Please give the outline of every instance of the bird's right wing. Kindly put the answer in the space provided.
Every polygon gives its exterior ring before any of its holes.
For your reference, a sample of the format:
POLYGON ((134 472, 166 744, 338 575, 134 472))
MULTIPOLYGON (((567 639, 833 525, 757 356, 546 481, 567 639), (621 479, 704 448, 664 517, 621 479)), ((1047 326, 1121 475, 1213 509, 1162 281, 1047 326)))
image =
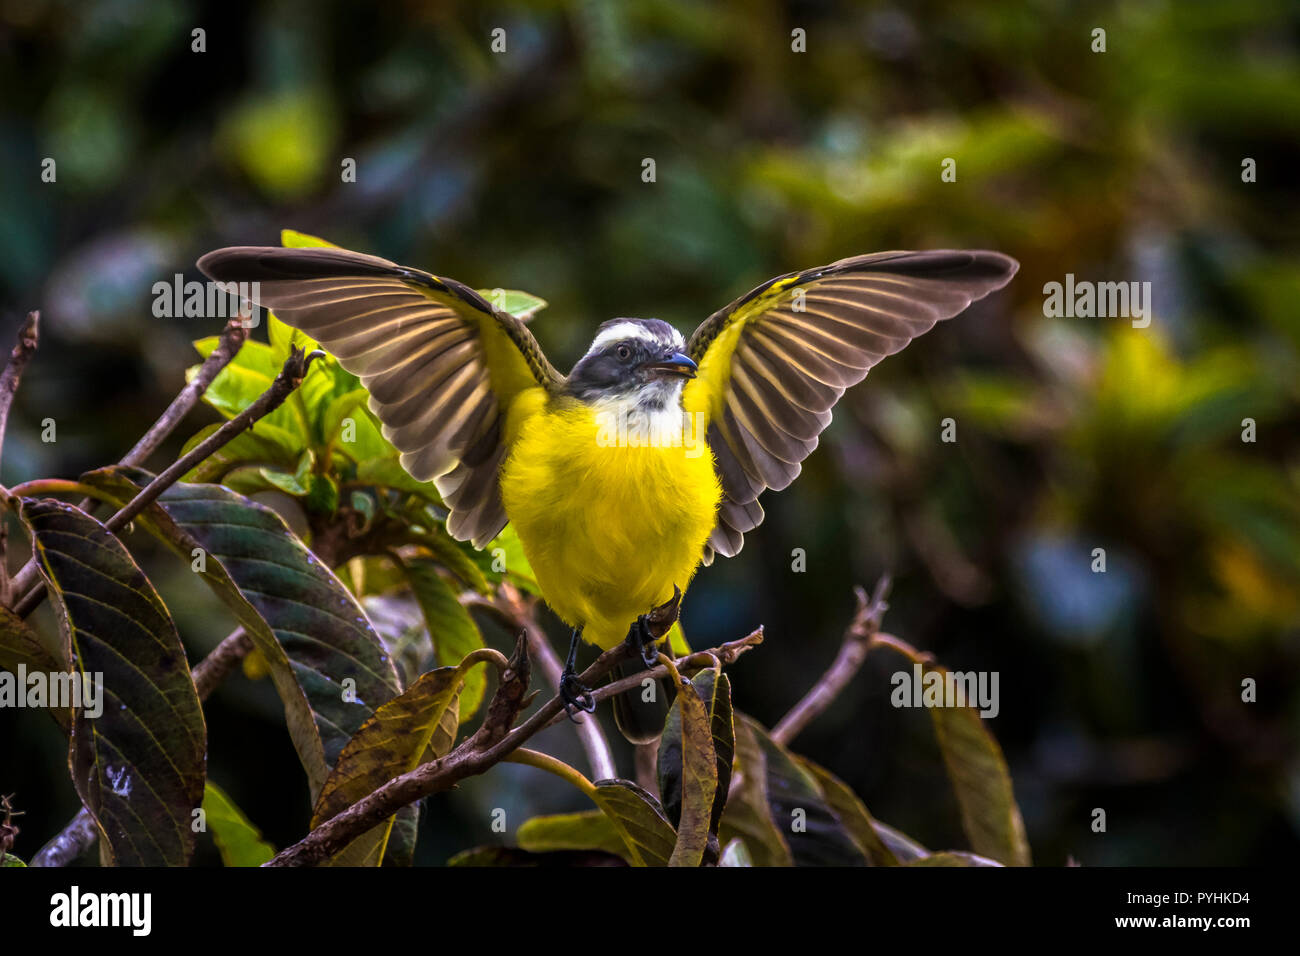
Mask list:
POLYGON ((684 404, 707 415, 707 439, 715 459, 724 492, 716 524, 705 552, 706 564, 716 552, 730 557, 740 551, 745 533, 757 527, 765 514, 757 499, 765 489, 782 490, 792 482, 831 419, 831 409, 847 388, 861 381, 875 364, 971 303, 1008 284, 1019 264, 997 252, 943 250, 924 252, 890 252, 859 256, 769 280, 712 315, 693 333, 686 350, 699 364, 699 375, 685 386, 684 404))
POLYGON ((417 480, 434 480, 449 510, 448 532, 481 548, 507 525, 497 475, 506 453, 505 416, 513 400, 527 389, 558 390, 563 381, 522 321, 493 307, 475 291, 458 282, 399 265, 380 258, 333 248, 229 247, 203 255, 198 268, 217 282, 257 282, 256 300, 285 323, 306 333, 337 357, 342 367, 357 375, 370 393, 369 406, 382 423, 384 436, 400 450, 402 466, 417 480))

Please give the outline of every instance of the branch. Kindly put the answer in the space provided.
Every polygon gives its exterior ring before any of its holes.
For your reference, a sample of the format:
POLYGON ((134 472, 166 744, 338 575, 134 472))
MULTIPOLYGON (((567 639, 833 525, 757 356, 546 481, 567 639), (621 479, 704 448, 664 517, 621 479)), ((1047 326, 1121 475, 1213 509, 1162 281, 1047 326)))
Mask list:
MULTIPOLYGON (((39 311, 31 311, 19 331, 18 338, 11 352, 10 360, 0 375, 0 457, 2 457, 4 439, 7 432, 7 420, 25 367, 39 345, 39 311)), ((0 524, 0 598, 8 604, 14 592, 10 582, 7 563, 7 528, 0 524)))
POLYGON ((224 639, 197 664, 192 668, 192 676, 200 701, 206 700, 211 694, 235 669, 254 647, 242 626, 237 628, 224 639))
POLYGON ((592 782, 571 766, 547 754, 525 748, 520 748, 504 758, 504 762, 511 762, 529 766, 546 771, 565 780, 590 797, 595 794, 595 787, 592 782))
POLYGON ((37 348, 39 341, 39 311, 31 311, 27 316, 19 332, 18 339, 11 352, 10 359, 0 376, 0 451, 2 451, 9 412, 17 392, 24 369, 37 348))
MULTIPOLYGON (((350 844, 356 837, 382 822, 403 806, 445 789, 470 776, 480 774, 519 749, 525 742, 553 720, 562 718, 562 703, 557 694, 521 724, 503 735, 500 717, 519 710, 527 682, 526 672, 521 683, 515 664, 521 655, 526 665, 528 645, 521 638, 510 667, 503 676, 483 726, 451 753, 395 778, 323 824, 270 861, 266 866, 309 866, 323 862, 350 844)), ((761 629, 740 640, 676 660, 677 669, 708 666, 716 660, 727 664, 763 640, 761 629)), ((589 686, 623 659, 637 652, 625 642, 601 655, 579 678, 589 686)), ((598 688, 593 695, 599 700, 640 684, 645 672, 598 688)), ((662 665, 650 670, 651 676, 666 676, 669 670, 662 665)))
POLYGON ((787 744, 813 720, 827 709, 858 672, 878 632, 884 613, 888 606, 885 600, 891 584, 889 575, 884 575, 877 583, 873 594, 869 599, 863 587, 855 588, 858 605, 853 619, 846 630, 838 653, 830 667, 819 680, 782 719, 771 732, 772 739, 783 745, 787 744))
MULTIPOLYGON (((105 530, 117 532, 152 503, 185 474, 258 420, 278 408, 301 383, 312 360, 324 352, 317 351, 308 356, 295 347, 271 386, 255 401, 202 442, 167 468, 104 523, 105 530)), ((38 605, 46 590, 44 580, 36 580, 12 610, 24 618, 38 605)), ((16 589, 26 578, 38 575, 34 559, 15 578, 16 589)))
POLYGON ((98 830, 90 813, 83 807, 66 827, 42 847, 28 864, 33 867, 58 867, 70 865, 84 853, 98 838, 98 830))

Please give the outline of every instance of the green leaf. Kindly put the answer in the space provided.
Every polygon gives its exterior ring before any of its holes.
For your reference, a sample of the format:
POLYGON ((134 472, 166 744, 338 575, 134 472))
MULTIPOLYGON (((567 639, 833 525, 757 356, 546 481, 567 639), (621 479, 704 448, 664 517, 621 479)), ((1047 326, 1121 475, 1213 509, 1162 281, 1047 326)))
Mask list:
POLYGON ((898 866, 900 861, 884 842, 877 830, 877 822, 872 816, 863 802, 848 785, 823 768, 806 758, 797 757, 799 764, 814 776, 822 794, 835 817, 853 840, 872 866, 898 866))
POLYGON ((467 550, 468 546, 457 541, 448 534, 442 524, 437 524, 426 533, 413 536, 411 540, 429 550, 437 562, 454 574, 467 586, 478 593, 485 594, 489 592, 491 587, 482 570, 467 550))
POLYGON ((26 867, 26 863, 18 857, 6 852, 0 860, 0 868, 17 867, 26 867))
POLYGON ((632 855, 610 817, 600 810, 534 817, 521 824, 516 835, 520 849, 537 853, 565 850, 599 850, 621 857, 629 863, 634 862, 632 855))
MULTIPOLYGON (((469 612, 462 606, 456 594, 438 572, 437 565, 430 561, 419 558, 403 562, 402 567, 422 611, 435 652, 438 663, 445 666, 458 664, 474 651, 484 646, 481 634, 469 612)), ((482 669, 475 669, 464 675, 465 686, 461 696, 461 721, 468 720, 479 708, 485 691, 486 676, 482 669)))
MULTIPOLYGON (((345 810, 393 778, 415 769, 421 764, 445 755, 452 749, 458 729, 458 702, 467 668, 452 665, 427 672, 406 691, 381 706, 345 746, 315 805, 311 825, 313 829, 345 810)), ((383 856, 394 821, 392 817, 359 837, 330 861, 332 865, 378 865, 383 856)))
POLYGON ((281 229, 281 243, 284 248, 309 248, 316 247, 339 248, 336 244, 313 235, 290 229, 281 229))
POLYGON ((591 798, 610 820, 622 838, 633 866, 667 866, 673 854, 676 841, 676 833, 656 800, 636 784, 623 780, 597 781, 591 798))
MULTIPOLYGON (((268 389, 280 371, 283 363, 277 362, 271 346, 250 340, 244 344, 229 364, 220 371, 203 395, 203 401, 228 418, 233 418, 250 405, 268 389)), ((292 446, 298 453, 309 444, 310 433, 295 403, 290 400, 266 416, 254 427, 259 430, 265 425, 289 433, 292 437, 292 446)), ((196 341, 194 345, 204 359, 218 346, 219 338, 211 337, 196 341)), ((191 379, 197 371, 198 366, 193 366, 187 374, 191 379)), ((309 371, 309 377, 314 374, 315 362, 309 371)))
POLYGON ((549 304, 538 296, 518 290, 504 289, 481 289, 475 290, 495 308, 508 313, 525 322, 529 320, 549 304))
MULTIPOLYGON (((68 671, 68 663, 49 650, 24 620, 6 607, 0 606, 0 669, 8 670, 17 677, 20 665, 29 673, 57 674, 68 671)), ((60 707, 46 707, 47 711, 66 733, 71 732, 71 715, 68 709, 60 707)))
MULTIPOLYGON (((182 478, 187 482, 222 482, 231 471, 240 467, 267 466, 283 469, 293 468, 301 451, 300 442, 291 432, 267 423, 264 419, 251 429, 241 432, 214 453, 205 459, 182 478)), ((204 427, 183 445, 182 454, 186 454, 221 427, 220 423, 204 427)))
POLYGON ((209 781, 205 785, 203 804, 207 824, 224 865, 228 867, 250 867, 259 866, 268 861, 275 855, 275 848, 263 839, 261 832, 248 819, 236 804, 216 785, 209 781))
POLYGON ((852 837, 832 812, 813 775, 801 767, 790 752, 771 738, 765 729, 751 718, 744 716, 737 722, 738 750, 742 726, 751 735, 761 753, 765 772, 767 801, 773 825, 781 831, 796 866, 820 866, 865 865, 867 859, 852 837))
POLYGON ((23 498, 20 513, 32 536, 34 554, 43 575, 74 667, 86 679, 98 681, 99 715, 88 714, 86 707, 77 708, 73 715, 69 762, 76 791, 98 825, 108 857, 117 865, 185 866, 196 844, 190 821, 202 799, 206 769, 206 731, 202 712, 184 650, 170 616, 155 590, 120 541, 99 522, 72 506, 50 499, 23 498))
POLYGON ((309 492, 308 482, 311 476, 311 466, 314 461, 314 453, 309 449, 302 453, 295 464, 295 469, 293 473, 272 470, 264 468, 260 470, 262 475, 270 485, 290 495, 297 497, 306 496, 309 492))
MULTIPOLYGON (((735 738, 729 679, 715 667, 700 671, 691 682, 707 710, 712 748, 715 758, 716 785, 709 814, 708 833, 716 835, 727 800, 735 743, 735 738)), ((683 724, 681 709, 676 701, 669 713, 661 739, 658 758, 658 779, 665 812, 671 822, 679 827, 682 814, 683 724)))
POLYGON ((667 635, 669 647, 674 658, 690 655, 692 650, 681 626, 680 620, 674 622, 667 635))
MULTIPOLYGON (((413 596, 407 592, 405 578, 399 578, 399 585, 404 591, 398 594, 368 594, 361 600, 366 613, 397 666, 403 687, 408 687, 422 674, 436 666, 435 657, 422 612, 413 596)), ((368 587, 383 583, 374 581, 370 571, 362 571, 368 587)))
MULTIPOLYGON (((236 616, 270 666, 271 676, 285 706, 289 731, 306 772, 314 800, 340 751, 378 706, 400 691, 396 670, 357 601, 328 568, 317 559, 272 510, 218 485, 182 484, 169 489, 136 520, 191 563, 198 547, 205 561, 201 575, 236 616)), ((151 478, 144 470, 114 467, 85 474, 81 480, 124 502, 151 478)))
POLYGON ((697 867, 701 864, 711 830, 711 816, 718 788, 717 759, 714 747, 710 711, 692 682, 682 681, 673 708, 678 714, 679 740, 677 754, 680 766, 677 779, 680 798, 680 818, 677 828, 677 838, 669 866, 697 867))
MULTIPOLYGON (((442 500, 432 482, 420 482, 413 478, 401 466, 394 453, 394 457, 371 457, 360 460, 357 469, 357 483, 389 488, 420 496, 425 501, 442 506, 442 500)), ((360 424, 358 419, 358 434, 360 434, 360 424)))
POLYGON ((338 438, 345 419, 350 418, 356 423, 358 419, 367 417, 366 406, 369 396, 368 392, 363 388, 355 388, 329 401, 322 411, 322 439, 327 442, 333 442, 338 438))
POLYGON ((314 351, 320 344, 300 330, 293 328, 277 318, 274 314, 268 311, 267 337, 274 359, 282 366, 289 356, 292 348, 296 347, 306 352, 314 351))
POLYGON ((518 587, 535 595, 541 594, 534 573, 523 551, 522 545, 513 524, 509 524, 481 553, 482 560, 491 580, 498 581, 507 578, 518 587))
MULTIPOLYGON (((405 474, 399 463, 397 450, 382 434, 380 426, 366 407, 358 407, 351 416, 355 426, 351 441, 345 441, 341 434, 333 446, 334 450, 354 462, 358 468, 381 468, 396 478, 397 473, 405 474), (383 467, 384 462, 390 463, 396 471, 383 467)), ((416 487, 409 489, 429 496, 436 496, 437 492, 431 482, 421 483, 406 475, 404 482, 416 487)), ((378 485, 388 485, 387 481, 370 480, 366 482, 378 485)), ((406 488, 406 484, 396 484, 392 487, 406 488)))
POLYGON ((767 760, 757 738, 744 719, 738 719, 734 721, 735 745, 734 771, 739 774, 739 783, 725 807, 719 834, 724 844, 741 837, 754 860, 760 866, 792 866, 794 861, 784 833, 774 822, 768 794, 767 760))
POLYGON ((419 802, 403 806, 395 815, 382 861, 382 866, 393 867, 414 867, 416 846, 418 841, 420 817, 423 808, 419 802))
MULTIPOLYGON (((1030 852, 1020 811, 1014 797, 1010 775, 1000 748, 977 711, 970 706, 929 708, 941 752, 960 807, 964 831, 976 853, 1013 866, 1028 866, 1031 862, 1030 852)), ((943 678, 948 673, 943 667, 927 666, 926 672, 936 672, 943 678)))

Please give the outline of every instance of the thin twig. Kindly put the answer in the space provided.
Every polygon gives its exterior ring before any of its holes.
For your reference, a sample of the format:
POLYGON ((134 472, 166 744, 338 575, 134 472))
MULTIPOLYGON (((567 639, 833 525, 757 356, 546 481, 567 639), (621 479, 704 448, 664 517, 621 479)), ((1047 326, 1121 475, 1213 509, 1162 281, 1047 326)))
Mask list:
MULTIPOLYGON (((522 703, 526 687, 508 671, 502 678, 483 726, 452 752, 393 779, 349 808, 322 824, 297 843, 281 852, 267 866, 312 866, 329 859, 360 835, 408 804, 448 788, 463 779, 484 772, 521 747, 523 743, 556 718, 562 718, 562 702, 557 694, 519 725, 503 734, 500 720, 493 721, 493 712, 505 717, 522 703)), ((675 663, 679 670, 702 665, 713 657, 726 664, 762 641, 761 629, 740 640, 679 659, 675 663)), ((589 686, 636 651, 625 642, 604 653, 578 677, 589 686)), ((599 700, 638 684, 647 675, 643 673, 598 688, 592 695, 599 700)), ((668 670, 661 665, 649 671, 650 676, 666 676, 668 670)), ((522 640, 512 661, 512 668, 526 644, 522 640)))
POLYGON ((0 376, 0 452, 2 452, 4 438, 7 431, 7 421, 24 369, 39 345, 39 311, 31 311, 27 316, 19 331, 18 339, 11 352, 10 359, 0 376))
MULTIPOLYGON (((308 356, 295 347, 271 386, 256 400, 238 415, 225 423, 215 432, 167 468, 104 523, 105 530, 116 532, 133 519, 186 473, 254 423, 280 406, 301 383, 313 358, 325 353, 317 351, 308 356)), ((46 590, 44 581, 38 579, 12 609, 20 616, 25 617, 38 605, 46 590)), ((26 565, 14 581, 17 588, 28 569, 26 565)), ((34 561, 28 565, 34 567, 34 561)))
POLYGON ((192 668, 192 675, 200 701, 204 700, 239 666, 242 661, 253 649, 253 643, 242 627, 238 627, 192 668))
POLYGON ((95 843, 98 837, 98 830, 90 812, 83 807, 68 825, 42 847, 32 858, 29 865, 33 867, 58 867, 70 865, 95 843))
POLYGON ((511 762, 529 766, 546 771, 567 781, 589 796, 595 794, 595 788, 592 782, 573 767, 548 754, 524 748, 520 748, 503 758, 505 762, 511 762))
MULTIPOLYGON (((162 415, 120 461, 122 465, 140 465, 152 454, 193 407, 219 373, 233 358, 248 338, 248 331, 240 319, 232 319, 222 331, 218 345, 202 364, 192 380, 181 390, 162 415)), ((27 594, 39 580, 37 563, 33 557, 24 565, 15 576, 6 599, 6 607, 12 594, 27 594)), ((89 497, 84 497, 78 508, 92 514, 95 502, 89 497)), ((2 423, 0 424, 0 443, 3 439, 2 423)))
MULTIPOLYGON (((536 620, 535 603, 529 603, 517 589, 507 581, 500 586, 500 603, 518 627, 523 629, 527 636, 530 654, 544 675, 548 686, 558 692, 562 667, 562 663, 536 620)), ((580 714, 573 722, 574 729, 585 751, 593 778, 598 780, 614 778, 617 774, 610 747, 594 714, 580 714)))
POLYGON ((873 594, 869 599, 863 587, 855 588, 858 605, 853 619, 845 632, 840 648, 831 666, 804 696, 781 720, 771 732, 772 739, 786 745, 813 720, 827 709, 858 672, 879 629, 883 615, 888 606, 886 600, 891 580, 886 574, 877 583, 873 594))
MULTIPOLYGON (((27 316, 19 331, 17 340, 11 352, 10 359, 0 376, 0 459, 2 459, 3 445, 7 430, 7 421, 24 369, 39 345, 39 311, 31 311, 27 316)), ((0 526, 0 599, 7 604, 12 598, 14 590, 9 578, 7 560, 7 528, 0 526)))

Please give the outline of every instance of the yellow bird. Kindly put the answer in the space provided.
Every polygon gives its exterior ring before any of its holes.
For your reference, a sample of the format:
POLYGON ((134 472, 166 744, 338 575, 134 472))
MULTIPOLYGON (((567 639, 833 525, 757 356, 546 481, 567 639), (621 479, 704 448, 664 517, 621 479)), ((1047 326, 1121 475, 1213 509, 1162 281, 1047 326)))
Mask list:
MULTIPOLYGON (((334 248, 232 247, 205 254, 197 265, 214 281, 258 283, 258 302, 323 345, 369 389, 371 407, 413 478, 434 481, 448 509, 447 530, 481 548, 513 522, 546 602, 573 630, 560 692, 569 710, 594 708, 590 691, 575 679, 575 657, 580 638, 607 650, 624 639, 647 640, 644 615, 688 585, 700 564, 735 554, 763 518, 760 494, 789 486, 830 421, 833 404, 881 359, 1010 281, 1019 264, 1003 254, 986 251, 889 252, 858 256, 769 280, 707 318, 687 340, 663 320, 621 318, 602 323, 590 347, 567 376, 557 373, 526 326, 459 282, 371 256, 334 248)), ((632 739, 652 737, 659 727, 629 727, 619 723, 632 739)))

